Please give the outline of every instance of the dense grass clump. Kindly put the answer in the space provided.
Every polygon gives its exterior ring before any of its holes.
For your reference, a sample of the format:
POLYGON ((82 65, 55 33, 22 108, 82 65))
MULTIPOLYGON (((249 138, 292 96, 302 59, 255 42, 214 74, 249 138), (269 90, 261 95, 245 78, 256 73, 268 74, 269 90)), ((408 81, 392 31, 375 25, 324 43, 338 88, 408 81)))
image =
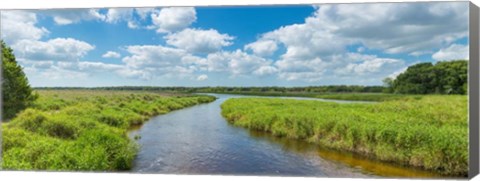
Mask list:
POLYGON ((445 175, 466 176, 468 172, 468 141, 467 96, 424 96, 423 97, 381 102, 373 104, 343 104, 327 102, 304 100, 276 99, 260 98, 244 98, 230 99, 222 104, 222 115, 229 121, 236 125, 258 130, 269 132, 274 135, 306 140, 328 148, 351 152, 384 161, 431 170, 445 175))
POLYGON ((10 121, 2 125, 2 169, 19 170, 78 170, 87 171, 91 170, 102 171, 127 170, 131 168, 134 157, 137 151, 137 147, 134 141, 128 138, 127 131, 132 126, 141 124, 152 116, 195 105, 212 101, 216 99, 210 96, 172 95, 164 95, 156 93, 119 91, 81 91, 67 90, 57 91, 51 90, 49 91, 38 91, 40 96, 33 106, 21 112, 10 121))

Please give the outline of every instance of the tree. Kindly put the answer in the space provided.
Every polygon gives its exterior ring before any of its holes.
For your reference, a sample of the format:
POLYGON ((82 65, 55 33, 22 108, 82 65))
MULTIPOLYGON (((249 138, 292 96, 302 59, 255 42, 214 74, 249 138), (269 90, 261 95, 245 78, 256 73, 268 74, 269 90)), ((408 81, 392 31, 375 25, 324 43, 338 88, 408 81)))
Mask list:
POLYGON ((464 60, 456 60, 454 61, 447 61, 439 62, 434 65, 431 63, 421 63, 413 65, 407 68, 407 70, 396 77, 390 84, 391 89, 394 93, 409 94, 467 94, 468 66, 468 61, 464 60))
POLYGON ((2 66, 2 120, 8 120, 12 118, 19 112, 24 109, 28 106, 32 104, 33 102, 38 96, 37 94, 32 94, 32 89, 29 84, 28 80, 23 71, 21 66, 18 65, 14 55, 13 50, 9 47, 0 39, 2 66))
POLYGON ((393 91, 393 85, 394 79, 390 77, 388 77, 382 80, 384 84, 385 88, 383 91, 383 92, 388 93, 392 93, 393 91))

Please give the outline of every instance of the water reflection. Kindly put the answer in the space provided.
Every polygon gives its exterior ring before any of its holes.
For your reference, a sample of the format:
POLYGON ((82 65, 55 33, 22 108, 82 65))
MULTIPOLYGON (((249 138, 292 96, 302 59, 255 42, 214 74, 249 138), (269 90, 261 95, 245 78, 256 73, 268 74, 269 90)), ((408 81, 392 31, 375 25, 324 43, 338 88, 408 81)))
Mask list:
POLYGON ((390 177, 400 177, 423 178, 446 178, 443 176, 432 172, 406 167, 391 163, 387 163, 370 159, 357 155, 346 152, 342 152, 321 148, 320 146, 309 143, 305 141, 301 141, 282 137, 277 137, 265 132, 255 131, 249 131, 249 134, 255 139, 264 139, 270 142, 281 145, 283 149, 301 154, 311 154, 313 153, 324 159, 335 161, 347 165, 351 167, 360 169, 364 174, 376 175, 390 177))

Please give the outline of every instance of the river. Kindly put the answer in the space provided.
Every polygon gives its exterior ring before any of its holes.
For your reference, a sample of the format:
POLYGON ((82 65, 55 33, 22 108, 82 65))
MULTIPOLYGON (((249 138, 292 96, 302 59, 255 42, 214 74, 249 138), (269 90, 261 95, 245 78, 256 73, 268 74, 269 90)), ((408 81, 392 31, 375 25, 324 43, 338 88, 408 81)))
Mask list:
MULTIPOLYGON (((326 150, 314 145, 301 141, 275 137, 265 133, 253 131, 229 124, 221 115, 220 105, 227 99, 237 97, 258 97, 256 96, 249 96, 218 94, 210 94, 217 97, 216 101, 171 112, 167 114, 154 117, 139 128, 132 130, 129 134, 130 138, 141 137, 137 141, 140 146, 140 149, 133 164, 132 172, 141 173, 186 174, 195 174, 248 175, 299 176, 336 177, 375 177, 380 176, 403 177, 436 177, 435 174, 369 160, 354 155, 326 150)), ((303 99, 323 101, 329 101, 310 98, 300 98, 284 97, 288 99, 303 99)), ((348 101, 333 101, 343 103, 348 103, 348 101)))

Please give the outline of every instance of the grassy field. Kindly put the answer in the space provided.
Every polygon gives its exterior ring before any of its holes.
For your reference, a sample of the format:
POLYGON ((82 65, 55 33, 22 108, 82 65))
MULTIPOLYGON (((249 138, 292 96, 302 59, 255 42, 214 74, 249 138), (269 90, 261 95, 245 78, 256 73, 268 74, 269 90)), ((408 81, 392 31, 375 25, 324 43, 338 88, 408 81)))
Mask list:
POLYGON ((222 104, 222 115, 235 125, 246 127, 252 129, 269 132, 274 135, 306 140, 326 148, 352 152, 375 159, 434 171, 445 175, 458 176, 466 176, 468 172, 468 145, 467 96, 407 96, 400 99, 389 98, 382 102, 371 104, 342 104, 327 102, 303 100, 295 100, 264 98, 242 98, 230 99, 222 104))
POLYGON ((138 149, 135 143, 127 137, 127 130, 132 126, 141 124, 153 116, 182 108, 215 100, 213 96, 165 94, 143 92, 121 91, 52 90, 48 91, 44 90, 38 92, 40 96, 33 107, 27 109, 20 113, 12 120, 2 125, 2 134, 3 138, 2 147, 2 168, 9 170, 79 170, 86 171, 90 170, 103 171, 128 170, 138 149))

